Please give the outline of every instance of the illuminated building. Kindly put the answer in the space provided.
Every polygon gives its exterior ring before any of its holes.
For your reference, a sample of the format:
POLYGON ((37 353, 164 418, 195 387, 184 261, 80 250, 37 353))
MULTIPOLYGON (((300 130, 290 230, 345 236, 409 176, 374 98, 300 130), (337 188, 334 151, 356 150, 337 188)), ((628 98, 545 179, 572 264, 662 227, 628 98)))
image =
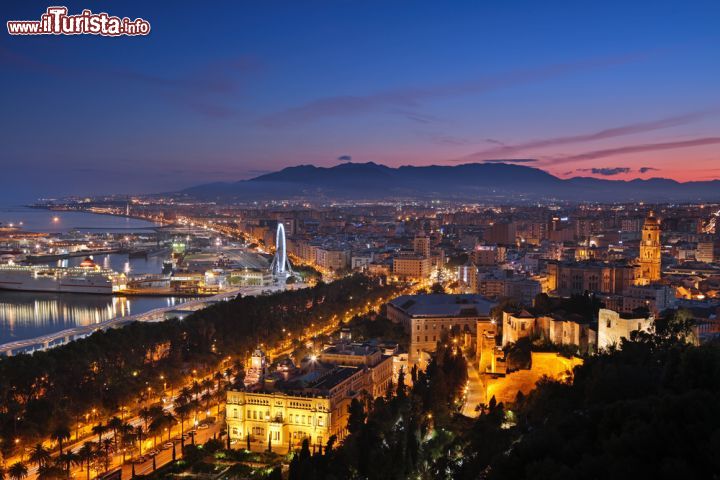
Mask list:
POLYGON ((431 267, 431 261, 427 257, 417 256, 402 256, 393 258, 393 275, 402 279, 408 279, 423 280, 429 278, 431 267))
POLYGON ((587 261, 583 262, 572 262, 550 261, 547 263, 548 283, 548 289, 561 296, 568 296, 590 292, 609 294, 619 294, 636 283, 636 274, 637 266, 624 264, 587 261))
POLYGON ((296 388, 240 391, 227 391, 227 417, 228 431, 231 439, 245 442, 249 436, 251 442, 260 442, 264 447, 270 441, 278 447, 291 445, 296 447, 306 438, 314 445, 324 445, 332 435, 336 435, 340 441, 345 437, 349 404, 353 397, 360 395, 364 381, 365 373, 360 367, 336 367, 323 375, 313 372, 307 374, 308 382, 298 381, 296 388))
POLYGON ((458 281, 460 290, 466 293, 476 293, 478 290, 478 267, 469 260, 462 266, 458 267, 458 281))
POLYGON ((445 330, 451 331, 476 333, 477 321, 490 323, 490 311, 496 305, 484 297, 476 294, 464 294, 460 295, 446 294, 430 294, 428 295, 404 295, 394 299, 387 304, 387 315, 390 320, 402 324, 410 337, 409 348, 409 363, 418 363, 423 358, 424 354, 435 351, 437 342, 445 330))
POLYGON ((426 258, 430 257, 430 238, 424 235, 419 235, 414 238, 413 243, 413 248, 414 252, 418 255, 426 258))
POLYGON ((661 276, 661 251, 660 236, 661 230, 659 221, 651 210, 645 220, 642 230, 642 236, 640 246, 640 255, 639 262, 640 266, 639 283, 648 283, 660 280, 661 276))
POLYGON ((306 438, 314 445, 324 445, 333 434, 341 441, 347 434, 348 407, 353 398, 374 398, 385 394, 393 376, 393 356, 383 354, 380 348, 366 344, 340 343, 324 350, 318 357, 311 360, 307 370, 301 373, 287 369, 281 375, 264 373, 267 369, 261 351, 253 355, 253 377, 250 383, 246 377, 246 389, 242 391, 228 391, 227 396, 227 421, 230 438, 246 442, 249 435, 251 442, 260 442, 265 446, 270 442, 277 447, 297 446, 306 438))
POLYGON ((565 315, 561 313, 546 315, 535 316, 524 310, 516 313, 503 311, 502 347, 514 343, 523 338, 538 339, 545 340, 555 345, 576 346, 580 352, 585 353, 594 352, 597 344, 597 334, 595 328, 578 315, 565 315))
POLYGON ((650 332, 654 323, 654 317, 650 316, 646 317, 619 313, 608 309, 603 308, 599 310, 598 329, 598 349, 603 349, 612 346, 620 346, 622 338, 629 339, 633 331, 639 331, 650 332))

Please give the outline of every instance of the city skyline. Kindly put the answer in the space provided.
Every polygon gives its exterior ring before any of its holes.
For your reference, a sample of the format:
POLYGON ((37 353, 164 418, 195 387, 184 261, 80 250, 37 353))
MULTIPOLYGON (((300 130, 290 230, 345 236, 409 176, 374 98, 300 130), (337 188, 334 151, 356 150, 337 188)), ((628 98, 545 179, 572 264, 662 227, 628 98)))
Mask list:
MULTIPOLYGON (((300 164, 330 166, 347 161, 402 165, 453 165, 502 159, 540 168, 562 178, 585 176, 614 179, 664 177, 682 181, 719 179, 720 101, 713 86, 720 80, 720 65, 714 61, 718 37, 714 23, 719 7, 708 1, 690 7, 673 1, 662 5, 607 3, 590 7, 575 5, 549 7, 528 2, 502 6, 442 5, 426 2, 385 4, 344 2, 303 5, 282 2, 263 6, 244 4, 197 8, 181 5, 172 10, 137 2, 109 3, 90 7, 114 15, 146 18, 152 25, 150 36, 103 38, 86 35, 29 37, 4 35, 0 49, 8 114, 3 121, 1 202, 31 201, 38 197, 76 194, 165 192, 213 181, 241 180, 300 164)), ((6 20, 37 19, 48 5, 19 1, 6 9, 6 20)), ((66 1, 70 13, 78 13, 89 5, 66 1)))

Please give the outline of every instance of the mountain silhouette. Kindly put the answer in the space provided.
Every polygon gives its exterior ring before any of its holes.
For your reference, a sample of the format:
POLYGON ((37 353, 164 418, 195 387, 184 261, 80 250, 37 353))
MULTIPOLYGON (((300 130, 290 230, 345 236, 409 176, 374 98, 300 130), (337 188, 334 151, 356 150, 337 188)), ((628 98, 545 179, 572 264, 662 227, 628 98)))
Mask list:
POLYGON ((299 165, 246 180, 234 182, 218 182, 200 185, 183 190, 178 193, 199 199, 229 201, 323 199, 332 200, 429 199, 476 201, 501 201, 512 203, 540 200, 618 202, 642 201, 663 202, 720 201, 720 180, 688 182, 680 182, 664 178, 636 179, 628 181, 579 177, 560 179, 538 168, 507 163, 472 163, 450 166, 403 166, 395 168, 375 163, 352 163, 348 162, 331 167, 318 167, 311 165, 299 165))

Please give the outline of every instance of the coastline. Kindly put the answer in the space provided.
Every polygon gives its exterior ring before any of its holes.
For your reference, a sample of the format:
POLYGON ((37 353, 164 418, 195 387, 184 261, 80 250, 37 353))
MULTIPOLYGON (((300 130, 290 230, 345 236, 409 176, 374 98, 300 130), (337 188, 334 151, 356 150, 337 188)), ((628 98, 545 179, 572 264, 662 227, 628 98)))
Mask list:
POLYGON ((147 227, 148 229, 161 227, 174 223, 170 221, 161 219, 149 219, 143 216, 123 214, 119 214, 108 212, 100 212, 87 209, 78 209, 64 208, 61 206, 56 206, 36 204, 29 204, 25 205, 21 205, 21 207, 39 210, 75 213, 83 213, 104 216, 119 218, 124 218, 152 223, 154 224, 154 227, 147 227))

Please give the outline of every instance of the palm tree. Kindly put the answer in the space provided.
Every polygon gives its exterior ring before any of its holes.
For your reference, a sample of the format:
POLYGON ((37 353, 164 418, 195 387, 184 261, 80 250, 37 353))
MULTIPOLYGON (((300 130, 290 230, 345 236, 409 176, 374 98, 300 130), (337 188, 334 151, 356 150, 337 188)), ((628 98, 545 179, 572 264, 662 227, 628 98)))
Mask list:
POLYGON ((63 442, 70 439, 71 433, 69 427, 65 424, 60 424, 53 430, 51 434, 51 438, 57 442, 59 447, 59 452, 62 456, 63 450, 63 442))
POLYGON ((148 409, 152 416, 152 420, 160 417, 165 414, 164 408, 158 405, 153 406, 148 409))
POLYGON ((221 383, 224 382, 225 377, 224 376, 222 372, 219 371, 215 373, 213 377, 216 383, 216 389, 219 390, 221 389, 221 383))
POLYGON ((214 398, 213 394, 208 391, 207 391, 201 396, 202 400, 204 403, 204 407, 206 411, 206 413, 209 409, 209 405, 210 401, 214 398))
POLYGON ((148 429, 148 423, 152 420, 153 416, 149 408, 145 407, 143 407, 139 412, 139 416, 143 419, 145 430, 146 432, 148 429))
POLYGON ((135 432, 134 428, 131 424, 127 423, 123 423, 119 430, 120 435, 121 439, 123 463, 125 462, 126 450, 126 445, 133 445, 135 440, 135 432))
POLYGON ((199 395, 202 390, 202 388, 200 384, 196 379, 191 386, 191 391, 193 394, 195 398, 195 400, 197 400, 199 395))
POLYGON ((41 445, 43 444, 37 443, 34 448, 29 458, 29 460, 39 468, 44 467, 48 464, 51 458, 50 452, 41 445))
POLYGON ((95 450, 93 442, 85 442, 77 453, 82 465, 83 462, 86 465, 87 479, 88 480, 90 479, 90 464, 93 459, 95 455, 95 450))
POLYGON ((139 426, 135 428, 135 436, 138 442, 139 448, 139 455, 142 456, 142 443, 143 441, 146 437, 143 428, 139 426))
POLYGON ((124 423, 118 416, 114 416, 108 421, 107 426, 113 431, 113 436, 115 449, 117 450, 118 438, 118 432, 122 427, 124 423))
POLYGON ((218 389, 214 394, 214 398, 217 404, 217 415, 219 418, 221 411, 221 407, 222 401, 226 399, 226 394, 227 396, 226 390, 222 389, 218 389))
POLYGON ((192 392, 190 388, 186 386, 182 388, 180 392, 176 401, 181 401, 181 398, 183 403, 187 403, 192 397, 192 392))
POLYGON ((98 435, 98 442, 99 444, 102 440, 102 435, 107 432, 108 428, 104 425, 101 423, 98 424, 92 427, 92 431, 93 433, 98 435))
POLYGON ((163 416, 163 422, 166 427, 168 431, 168 441, 170 440, 172 428, 174 425, 178 423, 176 416, 169 412, 166 412, 163 416))
POLYGON ((175 413, 181 424, 181 435, 184 435, 184 422, 189 419, 192 410, 192 406, 188 403, 183 403, 175 406, 175 413))
POLYGON ((113 440, 109 438, 105 438, 99 446, 99 452, 102 458, 104 465, 104 470, 106 473, 109 469, 109 466, 111 458, 110 454, 113 444, 113 440))
POLYGON ((215 385, 212 379, 211 378, 207 378, 202 381, 202 388, 206 391, 204 392, 209 393, 210 391, 215 385))
POLYGON ((22 462, 17 462, 11 466, 8 470, 8 474, 11 480, 22 480, 28 476, 28 469, 26 465, 22 462))
POLYGON ((71 451, 67 451, 67 452, 59 454, 57 460, 59 464, 63 466, 67 478, 70 478, 70 473, 72 464, 81 464, 82 462, 79 456, 71 451))
POLYGON ((37 478, 39 480, 59 480, 64 479, 65 475, 64 471, 60 468, 56 466, 52 465, 44 465, 38 469, 37 478))
POLYGON ((157 437, 162 431, 164 427, 165 422, 163 417, 156 418, 150 423, 148 433, 151 433, 153 436, 153 445, 157 447, 157 437))

